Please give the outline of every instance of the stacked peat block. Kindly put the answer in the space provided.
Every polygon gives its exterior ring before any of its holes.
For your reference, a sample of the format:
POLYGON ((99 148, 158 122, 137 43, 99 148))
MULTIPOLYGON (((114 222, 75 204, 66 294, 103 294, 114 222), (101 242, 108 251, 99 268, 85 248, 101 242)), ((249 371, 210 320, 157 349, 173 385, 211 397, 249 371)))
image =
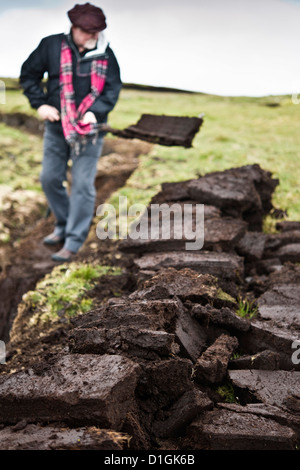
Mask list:
MULTIPOLYGON (((191 212, 196 204, 204 204, 204 245, 201 250, 185 251, 185 241, 175 237, 168 239, 126 239, 119 244, 120 254, 133 253, 137 286, 131 294, 110 300, 101 307, 73 320, 67 349, 30 369, 0 376, 0 448, 50 448, 45 439, 52 434, 51 448, 73 448, 126 449, 130 438, 130 449, 295 449, 300 444, 300 368, 293 348, 299 337, 300 272, 297 255, 299 225, 288 223, 279 225, 280 233, 267 235, 262 232, 263 217, 272 210, 272 194, 278 182, 256 164, 212 174, 191 181, 165 184, 151 203, 178 204, 177 211, 187 203, 191 212), (251 320, 236 315, 238 294, 257 294, 258 314, 251 320), (289 252, 287 260, 282 254, 289 252)), ((171 234, 177 234, 179 218, 174 217, 171 234)))
MULTIPOLYGON (((299 421, 296 415, 299 405, 300 380, 299 373, 299 361, 291 361, 299 339, 300 319, 299 270, 300 234, 300 223, 287 221, 277 223, 278 233, 268 234, 262 232, 264 216, 273 212, 272 195, 278 183, 269 172, 262 169, 257 164, 209 174, 196 180, 164 184, 161 191, 152 199, 151 204, 188 205, 204 204, 204 247, 198 251, 185 251, 184 246, 187 240, 164 239, 127 240, 122 242, 120 248, 125 252, 137 253, 135 263, 144 282, 171 289, 171 294, 181 298, 192 319, 206 329, 206 345, 201 355, 196 359, 190 354, 194 364, 194 380, 200 387, 209 384, 213 387, 228 380, 237 396, 238 403, 232 409, 207 411, 191 427, 189 434, 198 448, 285 448, 294 445, 295 433, 299 436, 299 421), (196 272, 199 276, 210 275, 218 279, 218 286, 237 300, 237 292, 255 296, 258 313, 250 322, 236 316, 234 304, 222 305, 214 293, 214 301, 199 300, 193 293, 198 279, 196 272), (277 383, 278 395, 285 397, 285 404, 274 401, 270 403, 256 394, 258 379, 254 384, 247 383, 244 388, 248 393, 241 393, 242 388, 237 386, 239 374, 243 375, 243 369, 269 371, 270 381, 265 382, 265 397, 269 393, 275 396, 271 383, 277 383), (189 268, 194 271, 194 282, 186 298, 181 295, 189 268), (287 390, 279 387, 282 371, 286 372, 287 390), (245 407, 248 403, 251 411, 252 400, 261 404, 252 413, 245 407), (262 432, 250 431, 253 422, 262 432), (278 431, 282 424, 290 426, 289 430, 278 431), (173 269, 174 284, 168 280, 173 269), (284 420, 279 417, 283 414, 291 418, 284 420), (217 422, 213 431, 210 420, 217 422), (272 406, 272 413, 265 410, 272 406), (233 368, 235 375, 229 374, 233 368), (225 426, 227 418, 230 426, 225 426), (266 418, 273 420, 265 422, 266 418)), ((192 326, 186 335, 191 338, 192 326)), ((179 222, 174 216, 174 224, 179 222)), ((175 226, 173 234, 178 231, 175 226)))

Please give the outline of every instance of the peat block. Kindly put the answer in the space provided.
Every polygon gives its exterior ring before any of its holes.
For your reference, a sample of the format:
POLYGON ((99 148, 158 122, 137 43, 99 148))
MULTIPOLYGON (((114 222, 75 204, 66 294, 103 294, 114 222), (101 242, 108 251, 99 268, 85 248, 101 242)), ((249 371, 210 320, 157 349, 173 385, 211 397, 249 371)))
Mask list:
POLYGON ((227 307, 223 307, 219 309, 214 308, 210 305, 194 304, 191 309, 191 313, 199 322, 201 324, 208 328, 211 326, 218 326, 223 327, 230 332, 248 332, 251 326, 250 322, 246 319, 239 317, 235 312, 235 311, 227 307))
POLYGON ((195 377, 198 382, 207 382, 213 384, 222 382, 226 375, 229 360, 232 354, 239 344, 237 338, 223 334, 209 347, 205 351, 197 360, 195 366, 195 377))
POLYGON ((134 394, 138 376, 139 366, 132 361, 117 355, 112 356, 108 355, 99 356, 95 355, 78 355, 77 354, 60 356, 49 368, 49 364, 45 364, 46 368, 43 372, 36 373, 32 370, 18 372, 8 377, 0 376, 0 423, 15 423, 23 419, 27 419, 33 422, 37 420, 41 422, 58 421, 69 423, 86 423, 90 421, 95 425, 101 426, 119 431, 127 412, 134 401, 134 394))
POLYGON ((6 427, 0 431, 0 446, 1 450, 117 450, 115 451, 126 449, 129 437, 124 434, 108 430, 99 429, 95 427, 70 428, 55 426, 42 426, 24 423, 24 429, 17 430, 16 427, 6 427))
POLYGON ((178 401, 174 403, 170 409, 165 412, 164 419, 154 421, 152 428, 154 435, 161 437, 174 437, 183 433, 187 425, 200 413, 206 410, 213 408, 213 403, 209 398, 206 393, 200 391, 195 388, 186 392, 180 397, 178 401))
POLYGON ((265 350, 253 355, 247 355, 239 357, 240 358, 230 360, 229 365, 229 369, 247 369, 252 370, 250 369, 271 370, 278 370, 280 367, 280 354, 274 351, 265 350))
POLYGON ((241 217, 248 222, 250 231, 260 231, 262 227, 262 217, 272 209, 272 195, 279 182, 277 179, 273 179, 271 173, 261 169, 259 165, 250 165, 242 167, 230 169, 222 172, 216 172, 208 174, 196 180, 188 182, 188 190, 190 197, 200 203, 213 205, 220 208, 223 213, 235 217, 241 217))
POLYGON ((156 285, 167 288, 171 295, 176 296, 183 301, 189 300, 193 302, 202 303, 206 304, 210 303, 218 308, 225 307, 236 307, 236 301, 229 295, 220 289, 217 279, 215 277, 208 274, 200 274, 188 268, 177 270, 173 268, 166 268, 168 269, 163 269, 156 275, 144 283, 144 288, 152 287, 156 285))
POLYGON ((300 288, 299 284, 291 285, 286 285, 275 285, 259 297, 258 301, 260 318, 264 320, 272 320, 286 328, 290 328, 292 330, 300 330, 300 288))
POLYGON ((228 372, 235 389, 240 396, 243 396, 244 391, 247 395, 248 391, 258 401, 273 406, 277 406, 288 411, 288 399, 295 395, 299 395, 300 391, 300 372, 279 370, 275 371, 269 370, 233 370, 228 372))
POLYGON ((256 261, 262 259, 264 255, 266 243, 267 243, 268 237, 267 235, 261 232, 247 232, 239 242, 236 247, 236 250, 239 255, 246 258, 247 261, 256 261))
POLYGON ((158 220, 157 218, 152 219, 150 210, 146 211, 141 218, 141 230, 137 237, 130 232, 130 236, 119 243, 119 249, 124 252, 140 254, 152 252, 185 251, 197 251, 202 250, 232 252, 241 238, 245 235, 248 225, 243 219, 226 216, 204 216, 204 220, 199 222, 197 227, 192 208, 185 208, 184 211, 185 216, 190 210, 192 223, 186 226, 187 223, 182 216, 183 212, 181 207, 178 203, 174 218, 170 218, 170 227, 167 234, 165 227, 163 229, 163 219, 158 220))
POLYGON ((283 222, 278 222, 276 225, 276 229, 279 230, 280 230, 283 232, 296 230, 300 231, 300 221, 281 221, 283 222))
POLYGON ((124 298, 115 303, 106 305, 105 307, 98 309, 77 318, 73 322, 74 327, 81 328, 95 328, 113 329, 127 326, 158 330, 166 328, 173 320, 176 316, 178 311, 182 305, 175 299, 132 299, 124 298))
POLYGON ((264 350, 270 350, 279 354, 280 360, 280 368, 284 370, 300 370, 299 364, 293 364, 292 359, 293 350, 292 347, 293 342, 299 340, 299 335, 296 331, 292 331, 288 328, 285 328, 281 325, 269 320, 264 321, 262 320, 251 320, 251 327, 246 335, 239 336, 239 343, 243 352, 253 355, 264 350))
POLYGON ((177 251, 171 252, 148 253, 134 260, 139 269, 144 270, 152 270, 157 271, 163 268, 174 267, 172 268, 178 269, 189 268, 203 274, 210 274, 219 278, 221 278, 237 280, 242 278, 244 274, 244 260, 239 256, 233 254, 202 251, 198 252, 184 251, 177 251))
POLYGON ((132 139, 136 138, 150 142, 156 143, 162 145, 172 146, 177 145, 189 148, 192 146, 192 142, 195 135, 199 130, 203 122, 203 117, 172 116, 145 114, 143 114, 137 123, 122 130, 115 129, 111 129, 112 134, 122 137, 132 139))
POLYGON ((137 391, 140 401, 139 403, 142 409, 151 410, 151 412, 172 406, 184 393, 191 390, 194 386, 191 380, 193 364, 191 360, 182 358, 171 358, 145 364, 141 373, 138 384, 137 391))
POLYGON ((194 361, 196 361, 204 349, 207 343, 207 335, 205 330, 187 311, 181 310, 183 311, 178 312, 178 317, 176 321, 176 327, 175 332, 176 338, 178 342, 181 346, 186 355, 194 361))
POLYGON ((297 436, 293 429, 278 423, 274 420, 253 414, 232 411, 221 409, 206 412, 201 417, 196 419, 188 428, 188 434, 195 444, 195 449, 222 450, 294 450, 297 442, 297 436))
POLYGON ((168 356, 177 352, 178 348, 175 343, 175 335, 162 331, 157 331, 128 326, 128 327, 115 328, 107 330, 102 328, 90 328, 86 329, 82 328, 75 329, 70 336, 70 351, 73 353, 86 354, 115 354, 123 352, 138 357, 151 360, 161 357, 168 356))
POLYGON ((248 334, 239 339, 241 348, 252 355, 267 349, 279 353, 280 363, 279 367, 285 370, 300 370, 300 365, 292 363, 292 357, 293 351, 292 347, 293 343, 299 339, 300 320, 299 307, 300 303, 299 284, 299 276, 295 270, 287 266, 281 271, 270 276, 269 287, 257 300, 258 308, 258 317, 251 321, 251 328, 248 334))

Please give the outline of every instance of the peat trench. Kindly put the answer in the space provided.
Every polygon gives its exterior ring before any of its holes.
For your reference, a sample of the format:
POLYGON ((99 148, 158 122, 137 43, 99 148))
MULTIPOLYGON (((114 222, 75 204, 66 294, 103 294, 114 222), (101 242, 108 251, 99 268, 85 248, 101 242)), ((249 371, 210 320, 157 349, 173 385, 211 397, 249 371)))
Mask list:
MULTIPOLYGON (((37 282, 53 269, 56 263, 51 260, 51 254, 59 248, 46 247, 43 243, 43 238, 53 231, 54 220, 52 216, 48 216, 45 201, 41 201, 39 196, 34 195, 32 200, 26 203, 29 207, 28 212, 20 224, 20 217, 14 213, 20 209, 19 205, 15 207, 15 201, 9 201, 12 193, 7 202, 10 207, 5 213, 5 222, 12 227, 11 219, 15 219, 16 227, 12 229, 12 239, 21 238, 21 242, 16 247, 12 244, 3 248, 5 255, 0 252, 0 339, 6 342, 9 337, 9 332, 23 294, 34 288, 37 282), (40 207, 44 203, 44 212, 45 216, 41 217, 40 207)), ((148 153, 151 148, 150 144, 139 141, 128 142, 124 139, 112 139, 106 138, 104 145, 102 155, 98 165, 98 171, 95 184, 97 193, 96 202, 96 207, 106 201, 112 193, 122 187, 138 165, 138 156, 143 153, 148 153)), ((21 113, 2 115, 0 119, 8 125, 30 132, 42 135, 43 127, 39 120, 21 113)))
MULTIPOLYGON (((68 325, 64 322, 54 331, 41 335, 39 330, 28 326, 31 307, 24 301, 20 303, 10 331, 7 364, 1 365, 0 386, 0 449, 194 450, 199 449, 296 450, 300 443, 300 367, 295 343, 299 338, 300 316, 300 223, 283 220, 277 223, 277 233, 266 234, 261 230, 265 214, 280 212, 272 207, 272 195, 279 182, 257 164, 209 174, 194 180, 164 184, 151 203, 176 204, 179 211, 182 204, 188 204, 195 222, 196 203, 205 205, 204 244, 202 251, 186 251, 185 240, 175 238, 182 222, 174 216, 170 239, 129 239, 114 243, 101 242, 95 250, 90 250, 90 240, 78 257, 83 260, 95 259, 118 264, 124 268, 124 274, 114 281, 121 284, 122 296, 109 298, 111 278, 107 278, 107 284, 99 282, 94 294, 105 300, 92 311, 72 319, 68 325), (238 297, 249 299, 249 305, 258 307, 253 318, 241 318, 236 313, 238 297)), ((25 247, 27 270, 33 271, 34 262, 25 247)), ((40 233, 27 240, 36 247, 43 240, 40 233)), ((122 139, 114 141, 114 145, 123 145, 122 139)))

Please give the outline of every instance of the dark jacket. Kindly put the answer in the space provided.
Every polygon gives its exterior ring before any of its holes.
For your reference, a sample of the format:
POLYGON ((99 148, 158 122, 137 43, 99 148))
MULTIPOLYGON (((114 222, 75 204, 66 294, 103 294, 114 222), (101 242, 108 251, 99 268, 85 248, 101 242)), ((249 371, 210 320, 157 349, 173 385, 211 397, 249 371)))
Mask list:
POLYGON ((21 68, 20 83, 23 88, 25 96, 29 99, 31 106, 36 109, 42 105, 47 104, 53 106, 61 112, 60 99, 60 87, 59 83, 60 71, 60 57, 62 40, 66 39, 71 47, 72 51, 73 65, 73 83, 75 94, 75 99, 77 107, 85 97, 91 90, 90 73, 92 60, 96 58, 102 59, 107 57, 108 61, 107 76, 105 86, 101 94, 95 101, 89 110, 95 114, 97 121, 102 123, 107 121, 107 115, 114 107, 117 101, 122 86, 120 75, 119 65, 111 48, 107 45, 106 50, 99 55, 96 50, 94 55, 90 52, 87 54, 80 54, 72 39, 71 35, 59 34, 45 37, 24 63, 21 68), (45 84, 42 81, 46 72, 48 75, 48 80, 45 84))

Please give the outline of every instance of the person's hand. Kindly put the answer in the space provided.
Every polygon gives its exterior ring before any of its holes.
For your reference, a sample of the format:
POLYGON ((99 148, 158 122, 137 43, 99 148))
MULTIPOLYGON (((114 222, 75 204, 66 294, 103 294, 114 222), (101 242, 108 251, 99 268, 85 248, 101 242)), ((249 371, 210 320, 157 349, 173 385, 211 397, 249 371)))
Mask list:
POLYGON ((84 124, 88 124, 95 123, 96 125, 97 121, 96 117, 94 113, 89 111, 83 117, 81 121, 84 124))
POLYGON ((54 107, 46 104, 41 106, 37 109, 37 111, 40 117, 44 120, 48 120, 52 122, 59 121, 60 119, 60 114, 58 110, 54 107))

